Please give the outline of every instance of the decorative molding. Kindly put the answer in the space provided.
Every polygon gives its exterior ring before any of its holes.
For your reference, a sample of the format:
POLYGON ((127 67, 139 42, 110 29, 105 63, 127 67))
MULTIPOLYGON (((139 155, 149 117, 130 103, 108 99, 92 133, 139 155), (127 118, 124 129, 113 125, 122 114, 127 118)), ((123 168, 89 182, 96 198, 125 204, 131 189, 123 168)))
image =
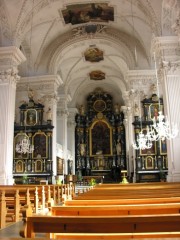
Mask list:
POLYGON ((18 71, 16 67, 12 67, 14 68, 10 68, 6 70, 1 70, 0 73, 0 85, 3 84, 7 84, 7 83, 11 85, 16 85, 19 80, 20 80, 20 76, 18 75, 18 71))
POLYGON ((34 6, 34 8, 30 10, 29 14, 25 11, 24 11, 26 4, 27 0, 25 0, 22 5, 18 20, 16 27, 16 31, 14 35, 14 39, 18 39, 21 43, 21 39, 23 39, 23 36, 26 32, 28 28, 28 24, 30 24, 32 18, 32 14, 35 15, 35 14, 40 12, 40 10, 41 10, 48 5, 49 5, 49 0, 42 0, 36 4, 37 2, 35 1, 36 6, 34 6), (26 14, 24 18, 22 18, 23 13, 24 13, 26 12, 26 14))
POLYGON ((174 16, 176 15, 178 7, 177 0, 163 0, 162 5, 162 29, 163 33, 167 34, 165 35, 172 34, 172 25, 174 21, 174 16))
POLYGON ((132 71, 128 71, 126 77, 126 82, 130 83, 129 84, 129 88, 131 89, 135 87, 136 85, 136 89, 140 86, 146 86, 148 85, 156 82, 156 79, 155 70, 130 70, 132 71))
POLYGON ((23 54, 20 50, 20 49, 14 46, 9 46, 11 47, 1 47, 0 50, 0 64, 1 62, 0 69, 12 68, 10 67, 14 66, 18 66, 19 65, 26 60, 25 56, 23 54))
MULTIPOLYGON (((81 31, 82 33, 86 30, 82 30, 86 27, 85 26, 83 26, 75 28, 61 36, 61 38, 58 37, 52 44, 48 46, 48 50, 47 48, 44 53, 40 58, 40 59, 44 59, 44 58, 47 54, 49 57, 49 62, 47 63, 48 69, 49 67, 49 72, 53 73, 56 72, 57 65, 59 57, 59 54, 64 48, 73 44, 76 42, 82 41, 87 39, 87 34, 80 34, 74 35, 74 33, 75 29, 79 29, 76 31, 81 31)), ((102 28, 103 30, 95 34, 94 39, 98 39, 103 38, 105 42, 105 40, 107 40, 116 41, 118 45, 123 44, 123 47, 126 48, 126 54, 128 55, 128 59, 129 59, 128 65, 132 67, 135 66, 134 50, 131 43, 132 39, 130 39, 129 35, 126 34, 110 27, 107 26, 102 28)), ((142 48, 143 44, 138 43, 138 45, 142 48)), ((98 25, 100 24, 95 24, 98 25)))
POLYGON ((44 75, 42 76, 24 77, 22 77, 20 82, 18 84, 17 89, 18 91, 22 91, 27 90, 28 85, 30 87, 31 87, 36 90, 43 90, 49 93, 50 94, 56 94, 58 87, 63 83, 62 80, 59 75, 44 75))
POLYGON ((174 24, 172 26, 172 30, 176 33, 174 34, 180 35, 180 9, 179 12, 177 15, 177 17, 174 24))
POLYGON ((177 60, 177 53, 180 48, 179 45, 178 38, 179 37, 175 36, 157 37, 153 36, 151 44, 151 53, 155 53, 157 59, 160 59, 160 61, 165 60, 177 60))
POLYGON ((7 39, 10 41, 8 42, 12 42, 12 37, 11 28, 9 22, 8 17, 6 13, 7 13, 7 11, 6 7, 4 3, 6 1, 0 1, 0 14, 1 30, 1 43, 4 43, 0 45, 2 45, 6 43, 2 40, 6 40, 7 43, 7 39))
POLYGON ((164 61, 162 63, 162 69, 163 69, 165 70, 167 74, 174 75, 179 75, 180 73, 180 60, 175 62, 172 62, 168 61, 170 62, 164 61))

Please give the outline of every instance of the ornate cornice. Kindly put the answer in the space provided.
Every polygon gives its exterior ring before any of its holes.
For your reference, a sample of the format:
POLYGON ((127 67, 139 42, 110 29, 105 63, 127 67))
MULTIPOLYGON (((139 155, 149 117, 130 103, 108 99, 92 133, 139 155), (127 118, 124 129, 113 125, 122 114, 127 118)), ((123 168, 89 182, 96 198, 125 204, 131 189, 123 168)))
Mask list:
POLYGON ((154 37, 152 38, 151 47, 151 51, 153 55, 155 53, 156 58, 160 60, 158 61, 169 60, 177 60, 178 56, 177 52, 179 51, 179 46, 178 37, 176 36, 168 36, 164 37, 154 37))
POLYGON ((129 89, 134 88, 135 85, 136 87, 137 88, 139 87, 137 86, 142 86, 143 84, 143 86, 151 84, 157 81, 156 80, 155 70, 130 70, 132 71, 128 71, 126 76, 126 80, 129 84, 129 89))
POLYGON ((44 75, 42 76, 24 77, 22 77, 20 82, 19 83, 17 87, 18 90, 21 91, 27 90, 27 86, 29 86, 29 85, 35 90, 41 90, 49 94, 56 94, 57 92, 58 87, 62 84, 62 81, 59 75, 44 75))
POLYGON ((9 46, 11 47, 1 47, 0 50, 0 69, 12 68, 10 67, 14 66, 18 66, 19 65, 26 60, 25 56, 23 54, 20 50, 20 49, 14 46, 9 46))

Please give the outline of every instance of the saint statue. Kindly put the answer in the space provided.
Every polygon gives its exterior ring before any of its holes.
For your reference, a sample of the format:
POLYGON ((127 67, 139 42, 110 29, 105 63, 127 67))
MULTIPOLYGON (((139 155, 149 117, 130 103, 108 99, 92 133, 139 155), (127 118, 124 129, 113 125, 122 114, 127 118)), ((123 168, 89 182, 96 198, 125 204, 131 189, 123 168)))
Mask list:
POLYGON ((84 107, 85 106, 81 105, 79 107, 79 114, 81 115, 85 115, 85 112, 84 107))
POLYGON ((52 121, 52 113, 51 108, 48 108, 48 109, 47 113, 46 111, 47 121, 52 121))
POLYGON ((121 155, 122 148, 121 147, 121 143, 119 139, 117 141, 116 147, 116 151, 118 156, 121 155))
POLYGON ((118 103, 114 105, 114 108, 115 114, 119 114, 120 112, 120 105, 118 103))
POLYGON ((33 100, 34 95, 34 91, 30 88, 28 90, 28 94, 29 100, 33 100))
POLYGON ((155 84, 154 83, 151 87, 152 91, 152 94, 157 94, 157 88, 155 84))
POLYGON ((139 108, 137 104, 135 104, 134 107, 134 115, 135 117, 140 115, 140 113, 139 108))
POLYGON ((82 143, 80 145, 80 154, 81 156, 85 156, 86 152, 86 144, 82 143))

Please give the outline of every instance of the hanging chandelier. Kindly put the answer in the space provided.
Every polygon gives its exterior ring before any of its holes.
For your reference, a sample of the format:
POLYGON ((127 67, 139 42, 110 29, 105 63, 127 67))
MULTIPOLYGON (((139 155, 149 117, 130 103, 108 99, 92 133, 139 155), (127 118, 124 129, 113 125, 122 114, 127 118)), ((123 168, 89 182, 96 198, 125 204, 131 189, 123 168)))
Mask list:
POLYGON ((177 125, 178 124, 172 124, 172 127, 171 127, 169 122, 165 116, 163 115, 161 111, 158 112, 157 121, 154 116, 153 121, 153 125, 151 127, 151 139, 154 141, 165 140, 165 139, 169 140, 176 137, 177 136, 179 131, 177 125))
POLYGON ((142 149, 140 150, 150 149, 152 146, 152 140, 150 132, 148 127, 146 128, 147 132, 145 133, 144 134, 142 130, 141 130, 137 137, 136 142, 132 144, 132 145, 135 150, 139 150, 142 149))
POLYGON ((28 153, 32 153, 34 150, 34 145, 31 145, 30 142, 29 138, 26 134, 23 139, 17 144, 16 145, 16 152, 25 154, 28 153))

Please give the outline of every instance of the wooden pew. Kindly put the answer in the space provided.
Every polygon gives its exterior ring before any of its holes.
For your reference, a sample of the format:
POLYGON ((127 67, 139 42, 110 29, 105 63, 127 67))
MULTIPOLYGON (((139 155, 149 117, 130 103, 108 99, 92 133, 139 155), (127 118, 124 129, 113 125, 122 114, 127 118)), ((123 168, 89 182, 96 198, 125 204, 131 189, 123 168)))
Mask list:
POLYGON ((5 191, 0 191, 0 228, 4 228, 6 225, 6 211, 7 213, 6 208, 5 195, 5 191))
POLYGON ((153 240, 157 240, 157 237, 159 240, 163 239, 164 240, 172 240, 172 238, 175 240, 179 240, 180 234, 180 232, 159 232, 157 233, 85 233, 87 234, 81 233, 66 233, 56 234, 54 237, 54 239, 73 240, 103 240, 109 240, 128 239, 133 239, 131 238, 138 240, 145 240, 149 239, 153 240))
POLYGON ((140 215, 167 214, 176 214, 180 213, 180 203, 177 203, 173 204, 142 204, 134 205, 136 204, 130 205, 105 205, 97 206, 99 205, 93 206, 53 206, 51 209, 51 215, 54 216, 105 216, 109 215, 113 216, 126 215, 140 215))
POLYGON ((80 199, 80 200, 77 199, 69 201, 70 200, 66 200, 64 203, 65 206, 84 206, 103 205, 116 205, 139 204, 148 204, 148 203, 152 204, 175 203, 180 203, 180 197, 175 197, 171 198, 167 197, 157 197, 155 198, 138 198, 118 199, 113 199, 107 200, 109 199, 90 200, 84 200, 80 199))
POLYGON ((72 198, 77 200, 84 199, 92 200, 95 199, 112 199, 127 198, 125 199, 132 198, 146 198, 146 197, 150 198, 154 198, 159 196, 162 197, 180 197, 180 186, 173 187, 175 186, 174 184, 172 188, 171 189, 170 185, 162 185, 157 187, 149 188, 142 188, 136 187, 138 188, 133 187, 129 188, 130 187, 124 188, 120 188, 119 186, 110 188, 111 187, 95 187, 89 191, 85 193, 81 194, 76 197, 72 198))
POLYGON ((33 216, 27 217, 27 222, 26 237, 33 238, 36 233, 98 233, 142 233, 174 232, 180 232, 180 214, 162 214, 158 215, 145 215, 111 216, 98 216, 94 217, 90 216, 44 216, 33 216))

